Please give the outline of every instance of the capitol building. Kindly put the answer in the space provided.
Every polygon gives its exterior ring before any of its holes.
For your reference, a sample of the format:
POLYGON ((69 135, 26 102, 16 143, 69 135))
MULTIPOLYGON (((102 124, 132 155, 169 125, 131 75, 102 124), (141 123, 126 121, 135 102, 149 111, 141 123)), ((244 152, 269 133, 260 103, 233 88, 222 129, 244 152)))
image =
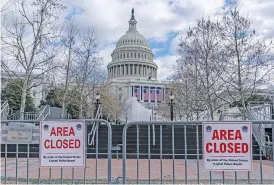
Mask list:
POLYGON ((157 105, 160 103, 169 103, 169 96, 168 81, 161 81, 157 80, 157 72, 158 68, 157 64, 153 61, 154 55, 151 50, 145 37, 140 34, 137 29, 137 22, 134 16, 134 9, 132 9, 132 14, 130 19, 128 23, 129 27, 125 34, 117 41, 116 47, 111 54, 112 60, 107 67, 108 73, 108 77, 107 84, 110 86, 117 87, 121 90, 123 95, 128 99, 132 97, 136 97, 139 103, 146 106, 157 105))

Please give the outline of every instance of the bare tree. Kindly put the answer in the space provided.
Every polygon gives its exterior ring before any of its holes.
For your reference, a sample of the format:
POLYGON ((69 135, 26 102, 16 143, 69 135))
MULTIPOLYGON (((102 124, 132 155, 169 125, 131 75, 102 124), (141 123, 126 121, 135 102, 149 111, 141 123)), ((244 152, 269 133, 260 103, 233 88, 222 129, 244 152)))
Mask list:
POLYGON ((221 54, 222 52, 221 46, 222 42, 219 36, 219 23, 214 22, 209 19, 207 20, 202 18, 197 21, 197 25, 194 27, 189 29, 186 38, 181 40, 179 51, 181 56, 181 59, 177 61, 177 65, 174 67, 177 67, 174 80, 177 81, 177 84, 185 84, 179 86, 179 91, 184 88, 183 92, 178 92, 178 94, 184 94, 184 101, 182 98, 182 104, 186 105, 184 109, 188 112, 189 116, 191 112, 195 111, 200 106, 203 110, 207 110, 209 119, 214 119, 214 113, 219 107, 219 99, 216 95, 216 92, 221 91, 223 86, 220 82, 220 76, 222 72, 220 66, 222 66, 221 54))
POLYGON ((24 74, 23 81, 20 113, 20 117, 22 120, 25 107, 26 95, 27 89, 31 87, 31 81, 35 78, 42 76, 48 71, 57 66, 53 66, 53 62, 58 50, 53 44, 56 40, 56 24, 58 17, 59 10, 64 8, 60 0, 15 0, 13 6, 9 6, 7 13, 5 16, 6 20, 2 22, 2 34, 1 38, 2 42, 2 54, 4 55, 1 59, 2 69, 16 76, 18 71, 22 70, 24 74))
POLYGON ((226 86, 226 89, 224 93, 227 97, 222 100, 229 102, 238 102, 236 104, 241 112, 245 115, 246 111, 246 100, 253 95, 258 83, 265 79, 274 66, 273 63, 273 46, 272 41, 268 44, 264 41, 259 39, 254 29, 251 28, 251 23, 245 14, 241 13, 240 5, 239 3, 230 6, 223 14, 222 23, 222 28, 220 36, 222 38, 224 47, 223 58, 226 65, 221 66, 222 70, 224 73, 220 76, 226 86))
POLYGON ((68 91, 69 85, 72 81, 72 66, 74 61, 75 63, 76 55, 76 46, 78 38, 78 34, 79 30, 77 25, 74 21, 73 18, 72 20, 68 20, 64 25, 62 37, 63 49, 62 56, 64 57, 64 61, 62 61, 62 68, 64 71, 64 89, 61 104, 62 108, 61 112, 61 116, 62 120, 64 118, 65 110, 69 100, 68 99, 68 91))
POLYGON ((79 41, 77 49, 77 61, 74 66, 74 77, 77 88, 80 95, 80 101, 78 102, 79 110, 79 118, 83 118, 83 113, 84 107, 90 106, 98 89, 98 84, 103 81, 103 76, 101 67, 102 59, 99 55, 98 46, 99 46, 98 41, 93 30, 89 28, 83 30, 79 35, 79 41))
POLYGON ((101 94, 102 98, 101 97, 102 108, 103 114, 109 118, 110 120, 115 121, 115 122, 121 118, 123 111, 124 113, 126 99, 122 95, 122 88, 120 87, 109 86, 107 83, 106 85, 102 86, 101 90, 101 94))
POLYGON ((0 13, 5 11, 6 10, 12 5, 13 1, 14 0, 7 0, 6 2, 2 2, 1 4, 1 8, 0 13))

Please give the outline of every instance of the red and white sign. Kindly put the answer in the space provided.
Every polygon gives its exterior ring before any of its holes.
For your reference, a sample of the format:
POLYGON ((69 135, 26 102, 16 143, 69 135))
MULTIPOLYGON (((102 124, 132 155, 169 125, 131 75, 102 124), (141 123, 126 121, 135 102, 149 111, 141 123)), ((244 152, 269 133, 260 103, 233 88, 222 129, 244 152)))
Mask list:
POLYGON ((204 122, 203 125, 203 154, 204 170, 219 171, 252 171, 253 167, 252 156, 252 124, 249 122, 204 122))
POLYGON ((85 167, 85 125, 84 121, 41 121, 40 126, 40 167, 85 167))

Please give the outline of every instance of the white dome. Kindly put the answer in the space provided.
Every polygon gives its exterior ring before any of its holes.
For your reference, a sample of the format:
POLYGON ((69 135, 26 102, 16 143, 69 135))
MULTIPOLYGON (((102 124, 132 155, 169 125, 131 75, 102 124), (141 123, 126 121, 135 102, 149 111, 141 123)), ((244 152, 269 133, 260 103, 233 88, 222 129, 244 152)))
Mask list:
POLYGON ((145 38, 136 31, 129 31, 119 39, 117 43, 116 47, 125 46, 134 45, 138 45, 143 46, 149 48, 149 46, 145 38))
POLYGON ((125 79, 133 79, 131 78, 138 79, 157 79, 157 67, 156 63, 152 61, 154 56, 149 46, 147 40, 138 32, 136 27, 137 23, 134 17, 134 9, 132 9, 132 13, 131 18, 129 21, 129 28, 127 32, 118 40, 116 47, 112 53, 112 61, 108 65, 108 79, 114 79, 118 78, 125 79))

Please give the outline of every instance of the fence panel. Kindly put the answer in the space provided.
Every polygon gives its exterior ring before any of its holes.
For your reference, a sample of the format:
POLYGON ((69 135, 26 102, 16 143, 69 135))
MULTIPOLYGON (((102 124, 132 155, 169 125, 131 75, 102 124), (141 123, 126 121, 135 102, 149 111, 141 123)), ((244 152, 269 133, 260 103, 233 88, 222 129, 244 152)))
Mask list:
MULTIPOLYGON (((253 171, 204 171, 203 164, 202 122, 195 121, 189 122, 163 122, 158 121, 154 122, 131 122, 124 126, 123 133, 123 171, 122 184, 130 183, 155 184, 161 183, 168 184, 188 184, 186 183, 194 184, 201 183, 210 184, 220 183, 224 184, 245 183, 255 183, 274 184, 274 166, 273 155, 274 147, 272 143, 262 143, 262 138, 258 144, 252 134, 252 143, 253 153, 252 155, 253 171), (262 154, 263 147, 267 147, 270 154, 271 158, 268 158, 262 154), (155 146, 152 140, 153 135, 152 131, 153 125, 155 129, 155 146)), ((272 135, 274 135, 274 121, 250 121, 254 124, 272 124, 272 135)))
MULTIPOLYGON (((40 167, 39 156, 40 126, 40 122, 33 120, 28 121, 16 120, 12 121, 1 121, 1 184, 58 184, 72 184, 111 183, 111 160, 112 156, 111 152, 112 140, 112 132, 110 123, 104 120, 85 120, 86 130, 87 136, 86 134, 85 168, 71 168, 67 167, 63 168, 53 167, 40 167), (13 143, 12 144, 7 141, 8 129, 8 124, 11 122, 32 123, 33 125, 32 142, 27 144, 13 143), (87 142, 92 140, 94 133, 90 134, 92 130, 96 132, 93 144, 87 142), (99 129, 94 129, 97 125, 99 129)), ((57 121, 67 121, 65 120, 54 120, 57 121)))

